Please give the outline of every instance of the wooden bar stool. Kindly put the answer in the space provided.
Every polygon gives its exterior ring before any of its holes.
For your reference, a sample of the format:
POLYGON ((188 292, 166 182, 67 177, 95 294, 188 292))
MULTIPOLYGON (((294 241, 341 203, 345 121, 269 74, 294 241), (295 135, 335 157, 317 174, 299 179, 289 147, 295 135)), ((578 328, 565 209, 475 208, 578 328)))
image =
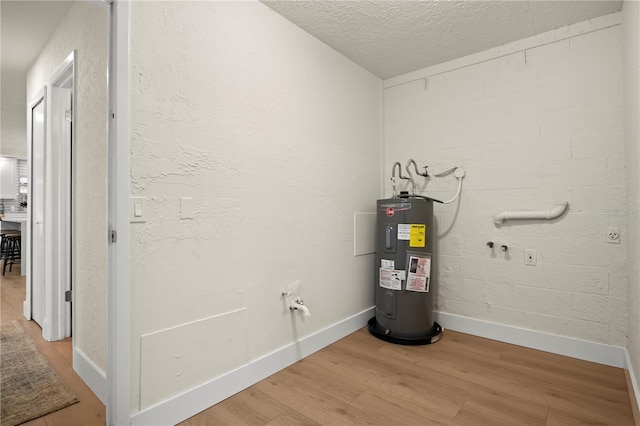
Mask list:
POLYGON ((12 271, 13 264, 17 261, 19 262, 21 257, 21 235, 20 231, 0 231, 1 242, 0 243, 0 260, 4 260, 2 271, 2 275, 5 275, 7 264, 11 265, 8 270, 12 271))

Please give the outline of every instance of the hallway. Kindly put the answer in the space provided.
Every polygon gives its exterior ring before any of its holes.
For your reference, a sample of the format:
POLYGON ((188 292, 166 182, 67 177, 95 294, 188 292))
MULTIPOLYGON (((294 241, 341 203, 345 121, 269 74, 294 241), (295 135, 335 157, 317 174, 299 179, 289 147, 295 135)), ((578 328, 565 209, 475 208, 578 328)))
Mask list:
POLYGON ((105 407, 73 370, 72 365, 72 342, 71 338, 55 342, 47 342, 43 340, 41 328, 33 321, 27 321, 22 314, 22 307, 25 296, 25 277, 20 275, 20 264, 15 264, 12 272, 6 271, 6 275, 1 277, 1 289, 0 298, 1 302, 0 315, 0 320, 3 324, 13 320, 18 320, 26 331, 34 341, 40 352, 54 369, 69 390, 76 394, 80 402, 24 424, 31 426, 76 426, 83 426, 104 425, 106 414, 105 407))

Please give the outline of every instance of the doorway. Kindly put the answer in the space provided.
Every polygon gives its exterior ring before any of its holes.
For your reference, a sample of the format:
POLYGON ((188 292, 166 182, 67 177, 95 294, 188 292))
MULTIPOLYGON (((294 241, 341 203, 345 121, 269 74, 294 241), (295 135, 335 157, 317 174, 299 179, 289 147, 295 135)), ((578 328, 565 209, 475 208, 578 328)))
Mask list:
POLYGON ((26 274, 27 279, 26 292, 26 299, 24 303, 24 314, 27 319, 32 319, 43 328, 44 324, 44 301, 45 293, 44 270, 44 193, 46 130, 46 88, 44 88, 29 105, 28 126, 29 134, 28 138, 29 142, 28 150, 29 180, 28 204, 30 215, 27 228, 28 238, 28 247, 22 248, 30 252, 27 257, 26 274))
POLYGON ((27 291, 25 303, 25 317, 36 321, 42 328, 43 338, 48 341, 62 340, 72 335, 72 226, 73 134, 74 52, 72 52, 55 72, 51 80, 49 97, 45 96, 46 87, 31 104, 29 118, 30 140, 29 161, 31 169, 30 207, 31 214, 29 222, 30 248, 27 276, 27 291))
POLYGON ((54 74, 51 83, 50 106, 50 146, 48 150, 51 159, 48 163, 51 173, 47 173, 46 190, 45 189, 47 205, 46 214, 51 225, 45 228, 46 241, 51 243, 45 245, 46 263, 46 276, 51 279, 51 284, 45 287, 51 291, 49 308, 51 313, 49 318, 51 322, 50 332, 48 340, 59 340, 72 336, 72 234, 73 157, 73 122, 74 114, 73 101, 75 52, 72 52, 54 74))
MULTIPOLYGON (((44 313, 42 319, 35 315, 42 328, 34 321, 24 321, 32 318, 32 295, 26 296, 27 280, 33 278, 30 258, 19 268, 24 274, 18 308, 22 321, 47 340, 56 340, 72 333, 73 337, 52 343, 51 348, 71 347, 67 368, 71 367, 103 402, 107 402, 107 373, 120 370, 110 366, 114 357, 110 350, 107 334, 115 323, 112 317, 107 323, 108 295, 108 219, 108 185, 107 156, 111 151, 107 145, 111 114, 109 94, 115 86, 114 74, 110 72, 113 38, 110 33, 110 17, 117 9, 128 10, 129 5, 119 7, 112 0, 100 0, 87 2, 2 2, 2 44, 12 48, 2 49, 2 81, 18 88, 15 98, 21 100, 12 111, 23 120, 34 115, 28 104, 46 87, 44 105, 45 115, 41 199, 44 210, 41 218, 31 218, 32 200, 28 199, 27 226, 42 223, 40 283, 44 296, 36 300, 36 309, 44 313), (63 112, 60 128, 72 136, 66 156, 55 151, 52 119, 58 95, 64 102, 59 110, 63 112), (59 263, 59 252, 70 252, 67 263, 59 263), (64 60, 74 51, 74 63, 64 60), (37 300, 42 300, 43 308, 37 308, 37 300), (73 188, 68 193, 61 183, 73 188), (73 286, 73 294, 66 294, 73 286)), ((31 127, 25 122, 19 126, 21 130, 16 145, 24 146, 21 158, 27 158, 32 139, 25 134, 31 127)), ((117 398, 122 400, 122 412, 128 414, 128 394, 120 392, 117 398)), ((27 240, 23 246, 25 255, 30 257, 32 245, 27 240)), ((11 148, 9 137, 2 145, 2 151, 11 148)), ((120 349, 116 358, 124 358, 128 352, 120 349)), ((128 20, 121 19, 121 26, 128 25, 128 20)), ((3 112, 6 98, 3 84, 3 112)))

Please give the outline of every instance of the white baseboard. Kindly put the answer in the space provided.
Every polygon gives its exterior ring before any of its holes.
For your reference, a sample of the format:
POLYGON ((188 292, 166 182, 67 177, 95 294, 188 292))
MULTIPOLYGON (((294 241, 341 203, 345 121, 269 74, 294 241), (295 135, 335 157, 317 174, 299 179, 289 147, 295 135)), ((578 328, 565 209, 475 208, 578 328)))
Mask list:
POLYGON ((640 385, 637 380, 637 376, 635 374, 628 350, 627 348, 624 349, 625 355, 625 367, 627 371, 628 389, 630 399, 632 406, 635 422, 638 425, 640 425, 640 385), (630 381, 631 386, 628 385, 630 381))
POLYGON ((107 403, 107 383, 106 374, 78 348, 74 347, 73 350, 73 369, 88 386, 91 390, 100 400, 106 407, 107 403))
POLYGON ((131 425, 161 425, 176 424, 202 411, 244 389, 354 332, 366 325, 368 320, 375 315, 375 308, 371 307, 363 311, 300 340, 255 360, 237 369, 146 409, 132 416, 131 425))
MULTIPOLYGON (((376 314, 372 307, 316 333, 255 360, 237 369, 146 409, 132 416, 130 425, 159 425, 176 424, 196 414, 329 345, 366 325, 367 321, 376 314)), ((636 397, 640 394, 637 382, 631 366, 626 348, 611 346, 557 335, 440 312, 435 312, 435 320, 444 328, 477 336, 616 367, 628 368, 636 397)), ((106 391, 106 381, 102 375, 103 385, 106 391)))
POLYGON ((481 320, 442 312, 435 312, 435 319, 443 328, 495 340, 566 356, 616 367, 625 368, 625 352, 626 348, 613 346, 567 337, 481 320))

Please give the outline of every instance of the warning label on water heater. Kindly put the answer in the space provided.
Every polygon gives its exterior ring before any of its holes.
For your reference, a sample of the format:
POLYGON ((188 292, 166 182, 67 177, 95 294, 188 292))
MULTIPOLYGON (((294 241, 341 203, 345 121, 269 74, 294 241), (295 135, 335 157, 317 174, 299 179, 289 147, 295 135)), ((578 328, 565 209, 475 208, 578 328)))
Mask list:
POLYGON ((409 247, 425 247, 426 243, 426 224, 411 224, 410 227, 409 243, 409 247))
POLYGON ((397 227, 397 239, 400 240, 409 240, 410 238, 410 229, 411 225, 409 224, 398 224, 397 227))
POLYGON ((424 257, 410 256, 409 263, 409 271, 407 275, 406 290, 410 291, 425 292, 429 292, 430 286, 431 258, 429 254, 424 257))
POLYGON ((379 271, 379 285, 384 288, 394 290, 401 290, 402 286, 402 281, 406 278, 404 270, 388 270, 380 268, 379 271))

